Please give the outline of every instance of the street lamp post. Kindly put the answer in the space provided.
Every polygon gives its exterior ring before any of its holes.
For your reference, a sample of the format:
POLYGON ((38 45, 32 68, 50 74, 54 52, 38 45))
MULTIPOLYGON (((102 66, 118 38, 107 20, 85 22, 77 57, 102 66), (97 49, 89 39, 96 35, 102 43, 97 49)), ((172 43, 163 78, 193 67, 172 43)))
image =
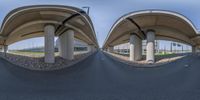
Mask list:
POLYGON ((170 52, 173 53, 172 48, 172 41, 170 47, 170 52))
POLYGON ((182 44, 182 53, 184 53, 183 46, 182 44))
POLYGON ((89 6, 85 6, 81 8, 87 9, 87 13, 89 16, 90 8, 89 6))

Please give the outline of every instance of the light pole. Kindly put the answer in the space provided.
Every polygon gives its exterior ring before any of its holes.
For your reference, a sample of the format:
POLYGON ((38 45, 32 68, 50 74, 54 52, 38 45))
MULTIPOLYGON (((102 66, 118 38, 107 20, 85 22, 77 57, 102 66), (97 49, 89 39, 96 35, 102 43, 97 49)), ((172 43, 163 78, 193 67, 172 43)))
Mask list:
POLYGON ((160 47, 159 44, 159 40, 157 40, 157 51, 159 55, 160 51, 160 49, 159 51, 160 47))
POLYGON ((183 46, 182 44, 182 53, 184 53, 183 46))
POLYGON ((89 6, 85 6, 81 8, 86 9, 87 9, 87 13, 89 16, 90 8, 89 6))
POLYGON ((172 43, 171 41, 170 49, 171 53, 173 53, 172 48, 172 43))

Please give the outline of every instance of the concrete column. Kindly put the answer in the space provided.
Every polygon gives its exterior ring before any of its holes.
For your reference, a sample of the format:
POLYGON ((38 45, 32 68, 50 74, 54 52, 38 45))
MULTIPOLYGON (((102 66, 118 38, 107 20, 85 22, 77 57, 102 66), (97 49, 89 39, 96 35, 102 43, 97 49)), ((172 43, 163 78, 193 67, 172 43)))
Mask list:
POLYGON ((108 52, 112 53, 113 51, 113 46, 109 46, 108 48, 108 52))
POLYGON ((90 51, 95 52, 95 48, 92 44, 91 49, 92 50, 90 51))
POLYGON ((73 30, 69 30, 67 31, 60 36, 59 35, 60 41, 60 56, 65 59, 72 60, 74 59, 74 31, 73 30))
POLYGON ((93 44, 92 49, 94 53, 96 50, 95 46, 93 44))
POLYGON ((51 24, 47 25, 44 27, 44 31, 45 43, 45 63, 54 63, 55 62, 54 51, 55 47, 54 49, 54 39, 55 29, 54 25, 49 25, 51 24))
POLYGON ((62 51, 61 50, 60 46, 61 48, 60 43, 60 38, 58 38, 56 42, 56 45, 58 49, 58 52, 62 51))
POLYGON ((93 44, 92 44, 88 45, 87 49, 88 47, 88 52, 94 52, 95 50, 95 48, 93 44))
POLYGON ((90 52, 92 52, 92 45, 88 45, 87 47, 87 51, 90 52))
POLYGON ((192 46, 192 53, 196 53, 197 51, 197 47, 196 46, 192 46))
POLYGON ((3 47, 4 46, 0 45, 0 52, 3 52, 3 47))
POLYGON ((154 52, 155 48, 155 31, 153 30, 148 30, 146 35, 147 37, 147 44, 146 51, 147 49, 146 53, 147 51, 146 56, 146 61, 150 63, 154 63, 155 61, 155 50, 154 52))
POLYGON ((6 56, 8 49, 8 45, 4 45, 3 48, 4 56, 6 56))
POLYGON ((130 49, 129 60, 132 61, 136 61, 141 60, 142 56, 142 40, 134 33, 135 34, 131 34, 130 37, 130 49))

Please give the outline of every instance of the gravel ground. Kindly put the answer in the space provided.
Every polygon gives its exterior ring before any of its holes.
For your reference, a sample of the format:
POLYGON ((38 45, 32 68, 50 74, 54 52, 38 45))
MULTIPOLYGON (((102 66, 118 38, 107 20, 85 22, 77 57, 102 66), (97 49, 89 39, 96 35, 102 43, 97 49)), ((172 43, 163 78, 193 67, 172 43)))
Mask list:
POLYGON ((155 60, 156 58, 156 62, 153 64, 149 64, 147 61, 146 63, 145 56, 142 57, 142 60, 133 62, 131 61, 129 61, 129 57, 113 53, 108 52, 104 52, 105 54, 113 58, 114 59, 119 61, 133 66, 146 67, 154 67, 168 63, 170 63, 177 60, 181 59, 187 56, 188 55, 192 55, 190 54, 183 54, 169 55, 163 56, 165 55, 160 56, 156 55, 155 60))
POLYGON ((72 65, 80 61, 81 60, 82 60, 92 54, 93 53, 87 53, 76 55, 74 56, 74 60, 67 60, 62 58, 58 56, 56 56, 55 61, 55 63, 54 64, 50 64, 44 63, 44 57, 35 57, 25 56, 12 54, 8 53, 5 57, 3 53, 0 53, 0 57, 1 57, 18 66, 32 70, 41 70, 43 71, 56 70, 71 66, 72 65))

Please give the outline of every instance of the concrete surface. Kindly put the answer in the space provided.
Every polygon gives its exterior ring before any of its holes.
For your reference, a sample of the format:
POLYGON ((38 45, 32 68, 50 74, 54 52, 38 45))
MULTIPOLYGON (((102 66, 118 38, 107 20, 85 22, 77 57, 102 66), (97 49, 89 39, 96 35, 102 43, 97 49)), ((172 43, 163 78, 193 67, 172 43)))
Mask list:
POLYGON ((142 41, 137 35, 133 34, 131 35, 130 36, 130 42, 129 40, 130 44, 130 53, 129 60, 132 61, 137 61, 142 59, 142 41))
POLYGON ((59 35, 60 41, 60 46, 59 49, 60 47, 59 51, 60 49, 59 53, 60 51, 60 56, 65 59, 72 60, 74 59, 74 54, 73 56, 74 48, 74 31, 73 30, 69 30, 65 32, 60 36, 59 35))
POLYGON ((44 38, 45 42, 45 46, 44 44, 45 47, 44 52, 45 54, 44 59, 45 63, 55 63, 55 60, 54 47, 55 49, 54 45, 54 41, 55 27, 54 25, 49 25, 51 24, 47 25, 44 27, 44 31, 45 37, 44 35, 45 39, 44 38))
POLYGON ((151 30, 152 31, 148 31, 147 34, 147 40, 146 53, 146 61, 150 63, 154 63, 155 61, 155 32, 151 30))

